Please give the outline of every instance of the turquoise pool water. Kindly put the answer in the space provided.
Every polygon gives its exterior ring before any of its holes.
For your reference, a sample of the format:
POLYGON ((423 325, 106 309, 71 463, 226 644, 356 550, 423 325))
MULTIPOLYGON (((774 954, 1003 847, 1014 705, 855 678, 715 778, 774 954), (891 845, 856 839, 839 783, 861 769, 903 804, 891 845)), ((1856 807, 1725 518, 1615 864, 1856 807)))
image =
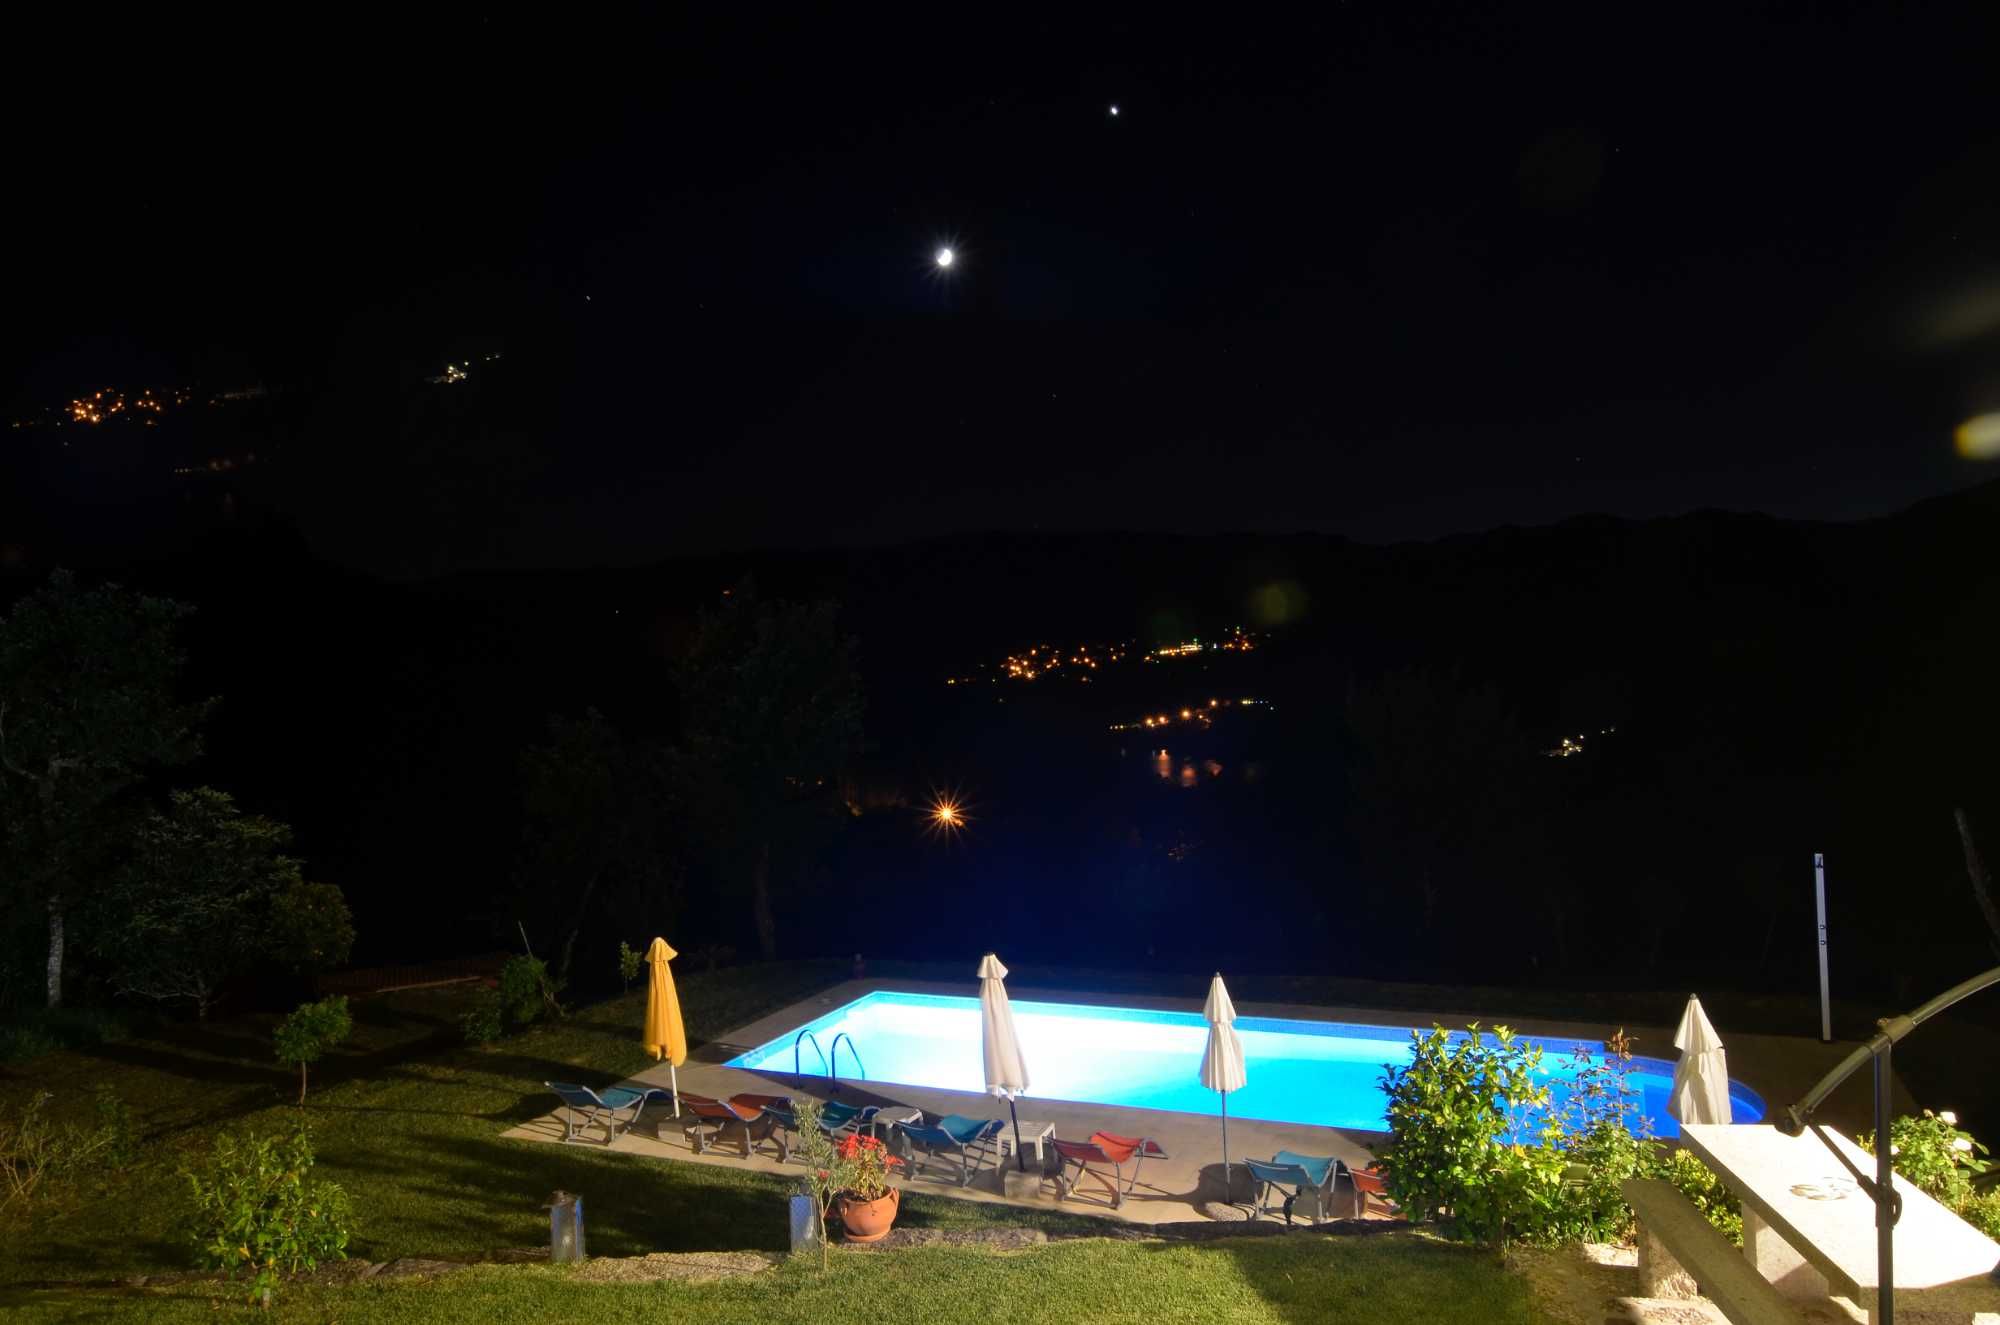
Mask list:
MULTIPOLYGON (((1215 1115, 1221 1102, 1197 1080, 1208 1028, 1199 1014, 1022 1001, 1012 1004, 1034 1097, 1215 1115)), ((1371 1130, 1385 1128, 1382 1068, 1409 1062, 1409 1028, 1240 1016, 1235 1023, 1246 1053, 1247 1085, 1228 1099, 1231 1117, 1371 1130)), ((980 1093, 984 1086, 977 998, 880 991, 859 998, 730 1061, 729 1066, 789 1076, 799 1032, 809 1030, 826 1051, 845 1032, 858 1052, 861 1071, 843 1041, 838 1051, 840 1077, 980 1093)), ((1671 1061, 1635 1057, 1631 1082, 1641 1090, 1654 1135, 1678 1136, 1678 1125, 1665 1109, 1673 1072, 1671 1061)), ((1543 1063, 1559 1104, 1574 1073, 1572 1041, 1523 1036, 1546 1050, 1543 1063)), ((1730 1087, 1735 1123, 1760 1122, 1766 1106, 1754 1092, 1732 1080, 1730 1087)), ((815 1076, 826 1071, 810 1041, 802 1047, 801 1070, 815 1076)))

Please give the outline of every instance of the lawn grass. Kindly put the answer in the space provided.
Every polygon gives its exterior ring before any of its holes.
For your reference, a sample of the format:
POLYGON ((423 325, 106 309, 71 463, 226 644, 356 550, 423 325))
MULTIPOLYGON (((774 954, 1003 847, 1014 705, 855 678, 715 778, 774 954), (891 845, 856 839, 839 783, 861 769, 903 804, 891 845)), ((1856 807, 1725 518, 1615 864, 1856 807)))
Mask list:
MULTIPOLYGON (((993 1206, 909 1192, 898 1223, 922 1227, 1032 1226, 1069 1239, 1021 1254, 935 1247, 883 1256, 839 1254, 829 1274, 795 1264, 751 1279, 711 1285, 582 1282, 554 1267, 474 1267, 438 1281, 289 1287, 281 1297, 281 1319, 492 1321, 623 1317, 765 1322, 854 1316, 904 1320, 1324 1320, 1501 1322, 1528 1319, 1524 1286, 1486 1256, 1411 1235, 1237 1239, 1197 1245, 1100 1240, 1101 1221, 1068 1212, 993 1206)), ((784 1250, 784 1178, 501 1137, 502 1132, 549 1110, 543 1079, 616 1082, 650 1063, 636 1039, 644 994, 609 1000, 483 1049, 460 1044, 456 1023, 469 991, 440 988, 355 1001, 355 1038, 318 1068, 306 1111, 325 1175, 348 1188, 356 1213, 355 1257, 464 1259, 547 1241, 545 1200, 557 1188, 584 1193, 591 1253, 624 1257, 659 1251, 784 1250)), ((87 1045, 0 1067, 0 1109, 14 1110, 35 1089, 82 1107, 96 1085, 110 1085, 131 1106, 145 1143, 138 1163, 0 1222, 0 1312, 10 1320, 113 1319, 179 1320, 245 1310, 233 1288, 205 1282, 137 1291, 75 1286, 191 1268, 177 1167, 204 1154, 218 1128, 293 1126, 296 1077, 270 1057, 270 1017, 246 1016, 87 1045)), ((841 963, 797 963, 685 973, 679 982, 691 1039, 699 1042, 808 996, 845 976, 841 963)))
MULTIPOLYGON (((281 1297, 275 1315, 279 1321, 458 1323, 546 1322, 560 1320, 699 1321, 706 1325, 781 1325, 785 1322, 894 1321, 920 1325, 1004 1321, 1179 1322, 1326 1322, 1330 1325, 1522 1325, 1535 1320, 1524 1282, 1503 1273, 1491 1254, 1408 1233, 1363 1237, 1235 1238, 1196 1244, 1083 1239, 1012 1254, 930 1247, 880 1255, 838 1251, 824 1274, 809 1257, 759 1275, 716 1283, 585 1283, 560 1269, 479 1267, 421 1282, 294 1288, 281 1297)), ((80 1318, 189 1322, 250 1312, 209 1285, 187 1285, 164 1291, 11 1293, 1 1299, 13 1320, 26 1323, 80 1318)))
MULTIPOLYGON (((324 1175, 346 1187, 358 1214, 351 1256, 380 1260, 402 1257, 472 1258, 495 1249, 545 1244, 547 1196, 558 1188, 585 1194, 591 1250, 611 1256, 660 1251, 781 1249, 787 1237, 779 1177, 713 1166, 659 1162, 582 1147, 503 1139, 502 1131, 546 1113, 553 1103, 541 1082, 554 1078, 609 1085, 651 1064, 637 1042, 644 995, 636 991, 480 1049, 460 1044, 456 1017, 469 1004, 469 992, 443 988, 358 1000, 353 1041, 318 1067, 306 1110, 324 1175)), ((203 1153, 220 1127, 278 1128, 294 1125, 296 1078, 271 1057, 268 1017, 245 1017, 51 1054, 0 1070, 0 1109, 14 1110, 32 1089, 49 1089, 61 1105, 85 1105, 98 1084, 108 1084, 131 1105, 145 1144, 138 1164, 8 1219, 0 1229, 0 1283, 116 1279, 189 1267, 179 1222, 182 1188, 176 1169, 203 1153)), ((844 974, 836 964, 801 963, 689 973, 679 983, 690 1036, 697 1043, 824 988, 844 974)), ((966 1227, 990 1223, 995 1215, 972 1203, 912 1194, 901 1218, 913 1226, 966 1227)), ((1099 1228, 1084 1215, 1026 1211, 1008 1219, 1057 1231, 1099 1228)))

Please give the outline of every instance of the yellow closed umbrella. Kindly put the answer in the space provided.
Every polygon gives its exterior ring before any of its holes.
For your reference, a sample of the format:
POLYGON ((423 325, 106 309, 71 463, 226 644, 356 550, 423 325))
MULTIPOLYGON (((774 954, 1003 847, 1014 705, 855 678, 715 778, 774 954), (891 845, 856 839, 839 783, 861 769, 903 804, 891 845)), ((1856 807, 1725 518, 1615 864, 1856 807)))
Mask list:
POLYGON ((669 1063, 675 1098, 674 1115, 679 1116, 677 1067, 687 1059, 687 1043, 678 997, 668 962, 678 954, 662 938, 656 937, 649 946, 645 958, 651 969, 644 1028, 644 1047, 658 1059, 664 1059, 669 1063))

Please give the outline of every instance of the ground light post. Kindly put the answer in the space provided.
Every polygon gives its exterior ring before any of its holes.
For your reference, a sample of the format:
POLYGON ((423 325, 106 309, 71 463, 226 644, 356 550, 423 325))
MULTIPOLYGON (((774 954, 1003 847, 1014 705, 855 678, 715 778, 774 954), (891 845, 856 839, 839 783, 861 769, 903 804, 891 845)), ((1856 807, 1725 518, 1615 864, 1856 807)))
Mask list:
POLYGON ((1894 1325, 1894 1227, 1901 1214, 1901 1199, 1894 1187, 1890 1125, 1891 1066, 1893 1046, 1929 1018, 1980 991, 2000 983, 2000 967, 1996 967, 1947 990, 1907 1014, 1878 1021, 1878 1032, 1826 1075, 1799 1103, 1786 1108, 1774 1123, 1780 1132, 1795 1137, 1810 1129, 1847 1168, 1874 1203, 1877 1234, 1877 1305, 1875 1318, 1879 1325, 1894 1325), (1872 1180, 1860 1172, 1812 1118, 1829 1094, 1865 1063, 1873 1061, 1876 1176, 1872 1180))

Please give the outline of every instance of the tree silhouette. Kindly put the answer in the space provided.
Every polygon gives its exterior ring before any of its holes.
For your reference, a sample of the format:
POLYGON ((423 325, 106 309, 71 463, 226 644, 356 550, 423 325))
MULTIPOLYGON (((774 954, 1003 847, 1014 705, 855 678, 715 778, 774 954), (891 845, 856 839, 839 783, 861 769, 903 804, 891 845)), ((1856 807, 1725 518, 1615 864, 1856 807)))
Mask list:
POLYGON ((747 584, 732 590, 721 610, 705 613, 674 669, 684 708, 683 778, 697 819, 730 868, 746 870, 752 924, 764 959, 776 956, 777 941, 771 879, 773 846, 804 843, 814 831, 835 818, 839 804, 839 774, 860 746, 862 701, 852 641, 838 629, 833 603, 800 604, 761 601, 747 584))
POLYGON ((199 753, 198 727, 211 705, 179 702, 174 692, 185 660, 177 640, 177 625, 192 609, 174 601, 131 593, 115 585, 83 590, 68 572, 56 571, 45 586, 21 600, 0 624, 0 831, 4 831, 4 881, 10 909, 38 906, 45 912, 48 932, 47 1005, 60 1006, 69 916, 108 873, 107 849, 122 835, 113 828, 127 811, 121 800, 154 770, 187 762, 199 753))

